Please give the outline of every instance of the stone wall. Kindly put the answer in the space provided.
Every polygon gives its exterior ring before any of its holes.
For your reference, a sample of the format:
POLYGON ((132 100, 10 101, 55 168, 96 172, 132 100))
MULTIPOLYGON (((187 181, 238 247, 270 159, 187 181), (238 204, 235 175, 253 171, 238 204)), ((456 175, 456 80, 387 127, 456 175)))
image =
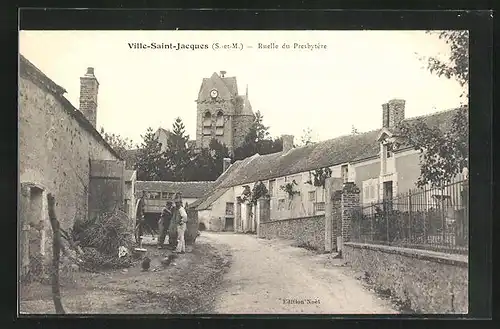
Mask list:
POLYGON ((437 252, 378 245, 372 245, 348 242, 343 245, 343 255, 350 266, 359 271, 365 272, 378 289, 385 290, 389 289, 392 295, 401 301, 406 302, 409 308, 418 313, 441 314, 466 314, 468 310, 468 256, 446 254, 437 252))
MULTIPOLYGON (((84 127, 83 119, 77 120, 71 112, 76 111, 68 101, 61 96, 55 96, 39 85, 22 75, 19 80, 19 178, 21 183, 34 183, 44 191, 44 201, 47 193, 53 193, 56 200, 56 212, 62 228, 66 230, 71 227, 75 219, 87 216, 88 208, 89 172, 91 159, 114 160, 119 159, 102 140, 97 137, 98 132, 88 127, 84 127)), ((48 235, 46 247, 50 248, 50 240, 51 231, 45 210, 41 215, 44 228, 48 235)))
POLYGON ((301 218, 297 218, 264 222, 260 222, 259 237, 268 238, 281 238, 294 240, 298 245, 309 246, 314 248, 322 252, 325 250, 325 218, 325 215, 316 216, 301 218))

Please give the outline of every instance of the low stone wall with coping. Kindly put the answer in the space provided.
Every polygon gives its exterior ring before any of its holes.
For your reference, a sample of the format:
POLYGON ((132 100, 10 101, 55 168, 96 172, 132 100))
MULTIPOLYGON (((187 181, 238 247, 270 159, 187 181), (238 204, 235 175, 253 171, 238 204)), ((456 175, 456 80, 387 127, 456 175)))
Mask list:
POLYGON ((348 264, 355 270, 364 272, 366 277, 375 285, 377 289, 389 291, 391 295, 407 305, 412 310, 418 313, 441 314, 468 314, 468 256, 448 254, 431 251, 380 245, 346 242, 343 247, 343 256, 348 264))
POLYGON ((310 247, 322 252, 325 250, 325 215, 318 215, 320 216, 315 216, 299 218, 286 219, 262 222, 260 224, 259 237, 264 238, 281 238, 294 240, 299 246, 310 247))

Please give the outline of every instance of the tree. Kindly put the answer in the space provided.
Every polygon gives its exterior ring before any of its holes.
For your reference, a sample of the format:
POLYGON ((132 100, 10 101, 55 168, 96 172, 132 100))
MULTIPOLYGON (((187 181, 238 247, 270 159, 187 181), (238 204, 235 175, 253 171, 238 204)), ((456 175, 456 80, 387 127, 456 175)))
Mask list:
POLYGON ((210 154, 213 160, 214 166, 213 171, 213 180, 217 179, 217 177, 221 175, 223 170, 223 162, 224 158, 229 158, 229 151, 227 147, 222 143, 217 140, 218 139, 213 138, 209 144, 210 154))
POLYGON ((223 168, 223 159, 229 157, 229 152, 227 147, 214 138, 211 141, 208 148, 201 149, 196 155, 190 166, 189 175, 190 180, 197 181, 214 181, 222 174, 223 168))
POLYGON ((119 154, 122 159, 126 161, 127 167, 131 168, 135 165, 135 160, 130 151, 133 149, 133 143, 131 139, 122 137, 118 134, 110 133, 105 132, 104 128, 101 126, 100 133, 101 135, 108 144, 119 154))
POLYGON ((304 146, 312 144, 316 143, 315 142, 313 139, 313 130, 309 127, 303 130, 303 135, 301 136, 299 146, 304 146))
POLYGON ((282 149, 282 142, 280 138, 273 139, 269 136, 268 127, 263 124, 263 115, 257 110, 254 121, 243 141, 242 145, 234 150, 234 156, 235 160, 240 160, 251 156, 257 153, 262 155, 271 153, 280 152, 282 149))
MULTIPOLYGON (((441 32, 429 31, 426 33, 433 34, 437 34, 438 38, 445 41, 450 46, 450 56, 447 61, 445 61, 434 56, 426 59, 428 66, 428 70, 438 76, 444 76, 449 79, 454 78, 462 87, 467 87, 469 80, 469 34, 467 30, 459 31, 442 31, 441 32)), ((468 98, 468 93, 464 90, 464 95, 468 98)))
POLYGON ((185 132, 185 127, 181 118, 178 117, 173 124, 173 128, 167 141, 167 147, 164 156, 166 160, 166 169, 162 177, 163 180, 181 181, 186 181, 190 180, 189 173, 189 167, 194 157, 192 151, 187 145, 189 137, 185 132))
POLYGON ((149 127, 144 135, 141 136, 143 140, 138 150, 136 163, 134 168, 137 170, 137 179, 146 181, 155 180, 160 180, 163 171, 165 167, 165 159, 161 151, 161 146, 151 127, 149 127))
POLYGON ((360 133, 358 131, 357 128, 353 125, 352 125, 351 132, 352 135, 356 135, 360 133))
MULTIPOLYGON (((464 167, 468 167, 468 106, 463 104, 454 115, 450 131, 443 131, 438 128, 431 128, 420 119, 411 124, 403 123, 399 126, 401 134, 415 149, 420 151, 420 176, 416 184, 419 188, 428 184, 434 187, 441 186, 451 181, 464 167)), ((438 37, 446 42, 450 48, 450 58, 446 61, 434 57, 426 58, 429 71, 438 76, 444 76, 449 79, 455 79, 466 91, 469 80, 469 37, 467 31, 444 31, 437 33, 438 37)), ((468 97, 468 93, 464 92, 462 96, 468 97)), ((433 34, 437 32, 427 32, 433 34)))
POLYGON ((450 131, 443 131, 437 127, 430 127, 421 120, 411 124, 404 124, 400 125, 401 134, 416 150, 420 151, 420 175, 416 183, 418 188, 429 184, 433 187, 441 187, 445 184, 451 182, 454 177, 461 172, 464 167, 468 167, 468 113, 466 108, 461 108, 453 118, 450 131))

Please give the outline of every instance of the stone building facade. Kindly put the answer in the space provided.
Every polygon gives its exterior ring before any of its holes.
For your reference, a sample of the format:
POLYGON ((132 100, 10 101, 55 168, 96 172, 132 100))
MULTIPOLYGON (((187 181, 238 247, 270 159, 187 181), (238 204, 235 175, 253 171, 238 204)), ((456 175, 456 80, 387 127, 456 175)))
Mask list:
POLYGON ((231 153, 241 145, 255 118, 248 96, 248 89, 247 87, 245 95, 239 95, 236 77, 226 77, 223 70, 219 74, 215 73, 209 78, 204 78, 202 82, 196 102, 197 106, 196 146, 198 149, 208 147, 210 142, 214 138, 226 145, 231 153))
POLYGON ((55 195, 57 217, 63 229, 68 230, 73 224, 75 219, 81 219, 108 206, 115 205, 123 209, 123 197, 125 193, 124 163, 120 157, 95 129, 96 119, 98 83, 90 67, 81 81, 80 112, 63 95, 66 91, 55 83, 29 61, 21 55, 19 69, 19 179, 20 187, 18 211, 21 236, 20 238, 23 268, 27 266, 30 258, 38 255, 50 257, 51 243, 51 228, 48 218, 47 193, 55 195), (99 192, 106 192, 108 199, 103 199, 99 192))

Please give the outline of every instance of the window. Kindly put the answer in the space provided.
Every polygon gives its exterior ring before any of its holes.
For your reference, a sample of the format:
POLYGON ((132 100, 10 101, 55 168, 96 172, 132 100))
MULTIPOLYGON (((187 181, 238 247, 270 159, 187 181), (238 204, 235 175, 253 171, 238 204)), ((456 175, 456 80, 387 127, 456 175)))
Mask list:
POLYGON ((269 195, 272 196, 274 195, 275 186, 276 182, 275 180, 270 180, 269 183, 269 195))
POLYGON ((391 143, 388 144, 387 143, 385 147, 386 151, 386 158, 390 158, 392 156, 393 150, 393 144, 391 143))
POLYGON ((285 199, 279 199, 278 202, 278 211, 281 211, 285 209, 285 199))
POLYGON ((342 165, 341 169, 341 173, 343 181, 343 182, 347 182, 348 180, 348 165, 342 165))
POLYGON ((378 200, 378 179, 368 179, 370 180, 363 181, 362 185, 363 187, 362 203, 364 204, 368 204, 372 202, 377 202, 378 200))
POLYGON ((216 123, 216 127, 223 127, 224 125, 224 119, 222 111, 219 111, 217 114, 216 123))
POLYGON ((206 136, 210 136, 211 134, 212 119, 211 116, 210 112, 207 111, 204 116, 203 121, 203 135, 206 136))
POLYGON ((161 194, 161 198, 164 199, 169 199, 170 195, 170 193, 166 192, 162 192, 161 194))
POLYGON ((316 212, 325 211, 325 202, 316 202, 315 205, 315 210, 316 212))
POLYGON ((315 196, 316 192, 314 191, 309 191, 308 194, 309 201, 310 201, 314 202, 316 199, 316 194, 315 196))
POLYGON ((152 199, 160 199, 161 197, 161 192, 149 192, 149 198, 152 199))
POLYGON ((234 203, 230 202, 227 202, 226 205, 226 216, 234 216, 234 203))
POLYGON ((206 127, 211 127, 212 123, 211 120, 211 116, 210 112, 207 111, 204 116, 203 122, 203 126, 206 127))
POLYGON ((222 111, 220 111, 217 113, 216 120, 216 136, 222 136, 224 133, 224 119, 222 111))

